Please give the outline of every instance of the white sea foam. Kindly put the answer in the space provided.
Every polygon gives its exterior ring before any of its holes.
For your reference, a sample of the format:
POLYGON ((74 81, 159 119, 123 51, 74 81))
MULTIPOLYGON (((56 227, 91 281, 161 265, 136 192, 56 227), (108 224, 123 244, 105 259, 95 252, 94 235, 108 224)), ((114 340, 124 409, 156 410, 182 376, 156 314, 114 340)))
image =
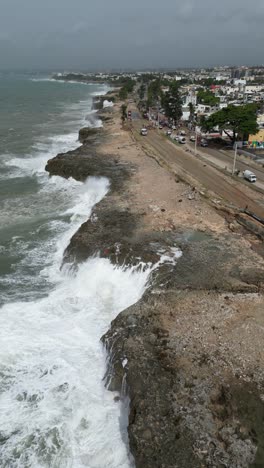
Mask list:
MULTIPOLYGON (((107 329, 112 319, 121 311, 138 300, 146 288, 151 271, 165 261, 174 262, 180 251, 160 252, 161 258, 157 265, 143 265, 132 268, 115 268, 107 259, 91 258, 79 266, 78 271, 74 273, 67 269, 60 269, 63 251, 73 233, 91 211, 92 206, 104 196, 108 189, 108 180, 103 178, 91 178, 84 184, 76 183, 77 195, 74 206, 66 211, 71 217, 71 222, 66 232, 59 237, 52 265, 41 272, 44 276, 48 275, 56 287, 46 298, 31 302, 21 302, 4 305, 0 314, 0 370, 2 375, 0 404, 1 408, 1 434, 6 440, 0 450, 3 466, 57 467, 124 468, 132 466, 119 426, 120 404, 114 401, 114 395, 105 390, 102 380, 105 370, 105 357, 100 342, 100 337, 107 329)), ((58 183, 57 177, 52 183, 58 183)))
POLYGON ((5 157, 5 166, 22 176, 35 175, 39 185, 39 190, 22 199, 14 199, 16 210, 10 210, 10 201, 6 208, 7 220, 11 213, 21 217, 21 223, 16 219, 16 230, 9 247, 14 255, 23 253, 24 257, 17 266, 15 272, 3 279, 13 285, 14 295, 21 284, 25 300, 17 299, 4 305, 0 310, 0 387, 1 437, 0 454, 1 466, 16 468, 27 466, 34 468, 103 468, 128 468, 131 463, 119 424, 120 404, 114 401, 114 394, 105 390, 102 380, 105 370, 105 356, 99 339, 108 328, 111 321, 119 312, 139 299, 147 286, 150 273, 163 262, 175 263, 180 253, 177 249, 169 252, 161 251, 158 265, 140 265, 131 269, 114 267, 107 259, 91 258, 80 265, 77 271, 61 267, 63 252, 73 234, 91 213, 91 209, 107 192, 109 184, 106 178, 90 178, 84 183, 57 177, 48 177, 44 170, 47 159, 59 152, 77 147, 75 133, 44 138, 37 143, 31 155, 22 158, 10 156, 5 157), (26 223, 40 217, 41 221, 33 224, 30 233, 23 235, 23 228, 26 223), (39 295, 45 281, 49 283, 49 293, 39 295), (50 230, 50 235, 41 237, 41 232, 46 229, 50 230), (18 232, 21 225, 22 233, 18 232))
POLYGON ((109 87, 106 85, 102 85, 102 89, 100 91, 96 91, 91 93, 92 96, 102 96, 106 94, 107 94, 108 90, 109 92, 109 87))
POLYGON ((89 260, 82 265, 75 277, 66 276, 59 287, 47 298, 35 303, 12 304, 3 308, 0 321, 2 350, 0 356, 5 388, 0 401, 2 408, 1 426, 2 436, 9 438, 2 447, 1 452, 3 466, 62 467, 118 468, 130 466, 126 447, 122 440, 119 424, 120 405, 113 400, 114 395, 104 389, 102 379, 105 369, 105 360, 99 339, 117 313, 139 299, 144 290, 148 272, 139 272, 123 271, 112 266, 108 260, 95 258, 89 260))
POLYGON ((103 104, 103 108, 113 107, 114 103, 112 101, 104 100, 103 104))
MULTIPOLYGON (((0 403, 1 407, 1 432, 6 441, 1 447, 0 452, 3 466, 57 467, 126 468, 130 466, 130 461, 119 425, 120 405, 114 401, 114 395, 105 390, 102 380, 105 370, 105 357, 100 342, 100 337, 107 329, 112 319, 122 310, 138 300, 146 288, 149 276, 155 266, 151 265, 128 269, 114 267, 107 259, 92 258, 80 265, 77 272, 73 273, 68 269, 60 269, 63 251, 73 233, 90 211, 93 205, 104 196, 108 188, 108 180, 103 178, 91 178, 82 187, 77 196, 75 205, 66 212, 72 219, 67 231, 58 238, 53 263, 41 274, 49 275, 56 287, 46 298, 32 302, 21 302, 5 305, 0 312, 0 369, 2 374, 0 403)), ((173 251, 169 259, 176 255, 173 251)))
POLYGON ((82 82, 73 80, 59 80, 49 77, 44 77, 42 78, 29 78, 30 81, 37 82, 49 82, 63 84, 68 83, 72 84, 85 85, 91 85, 91 83, 82 82))
MULTIPOLYGON (((71 150, 76 148, 81 145, 78 141, 78 133, 74 132, 69 134, 46 137, 36 143, 31 154, 26 156, 27 155, 6 158, 5 165, 10 167, 19 168, 20 172, 16 170, 14 172, 13 177, 21 176, 31 175, 45 173, 45 167, 48 159, 57 155, 58 153, 71 150)), ((11 173, 9 177, 12 177, 11 173)))

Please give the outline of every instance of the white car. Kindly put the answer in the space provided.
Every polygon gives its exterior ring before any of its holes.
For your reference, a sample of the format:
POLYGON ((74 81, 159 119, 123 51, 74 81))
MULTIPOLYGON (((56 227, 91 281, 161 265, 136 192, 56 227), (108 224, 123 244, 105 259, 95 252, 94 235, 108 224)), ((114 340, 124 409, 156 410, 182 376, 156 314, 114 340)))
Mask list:
POLYGON ((171 136, 172 132, 171 130, 167 130, 166 134, 167 136, 171 136))
POLYGON ((175 141, 179 141, 180 136, 178 135, 177 134, 174 138, 175 141))
POLYGON ((186 138, 184 136, 180 136, 178 141, 179 141, 180 144, 185 144, 186 142, 186 138))
POLYGON ((141 135, 143 136, 147 136, 147 132, 148 133, 146 128, 142 128, 141 131, 141 135))
POLYGON ((190 136, 190 141, 195 142, 196 138, 195 136, 190 136))

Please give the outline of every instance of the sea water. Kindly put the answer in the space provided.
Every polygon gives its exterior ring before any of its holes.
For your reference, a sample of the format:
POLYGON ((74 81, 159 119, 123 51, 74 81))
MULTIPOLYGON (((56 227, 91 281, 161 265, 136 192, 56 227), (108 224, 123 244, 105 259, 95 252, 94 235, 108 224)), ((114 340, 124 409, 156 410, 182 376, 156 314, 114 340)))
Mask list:
POLYGON ((28 468, 33 467, 72 468, 126 468, 133 465, 126 442, 126 427, 120 413, 120 403, 114 400, 115 395, 105 389, 103 380, 107 360, 99 340, 118 313, 139 300, 145 290, 152 266, 133 269, 116 268, 106 259, 94 257, 81 264, 76 272, 63 266, 63 253, 72 236, 83 222, 88 219, 94 205, 104 197, 109 189, 109 181, 104 178, 89 178, 83 183, 58 177, 49 177, 45 170, 46 161, 57 153, 78 147, 78 129, 92 120, 87 118, 91 110, 92 95, 107 91, 105 86, 86 85, 51 81, 46 77, 27 75, 1 74, 0 79, 0 131, 1 145, 0 168, 0 466, 4 468, 28 468))

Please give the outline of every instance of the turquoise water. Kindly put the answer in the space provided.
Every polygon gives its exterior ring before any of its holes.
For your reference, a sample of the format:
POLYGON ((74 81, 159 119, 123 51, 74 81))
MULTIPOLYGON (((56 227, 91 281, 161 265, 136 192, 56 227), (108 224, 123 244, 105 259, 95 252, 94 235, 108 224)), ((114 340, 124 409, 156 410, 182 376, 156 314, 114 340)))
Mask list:
POLYGON ((42 268, 50 264, 56 236, 67 227, 71 217, 65 213, 78 195, 79 183, 50 179, 44 169, 47 160, 60 152, 78 147, 78 131, 80 127, 87 124, 86 118, 90 113, 93 94, 106 91, 105 86, 55 82, 44 76, 5 74, 1 73, 0 78, 0 246, 0 304, 23 298, 27 300, 46 294, 51 283, 46 275, 38 276, 42 268))

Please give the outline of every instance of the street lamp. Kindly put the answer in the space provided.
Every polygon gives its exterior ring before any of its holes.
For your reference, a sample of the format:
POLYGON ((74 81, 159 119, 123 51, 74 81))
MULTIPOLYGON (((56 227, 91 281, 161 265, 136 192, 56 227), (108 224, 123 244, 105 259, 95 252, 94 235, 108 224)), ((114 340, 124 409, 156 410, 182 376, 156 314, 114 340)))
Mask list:
POLYGON ((195 156, 197 153, 197 144, 198 134, 196 130, 195 131, 195 156))
POLYGON ((237 143, 236 141, 235 146, 234 160, 233 162, 232 175, 234 175, 235 171, 236 160, 237 156, 237 143))

